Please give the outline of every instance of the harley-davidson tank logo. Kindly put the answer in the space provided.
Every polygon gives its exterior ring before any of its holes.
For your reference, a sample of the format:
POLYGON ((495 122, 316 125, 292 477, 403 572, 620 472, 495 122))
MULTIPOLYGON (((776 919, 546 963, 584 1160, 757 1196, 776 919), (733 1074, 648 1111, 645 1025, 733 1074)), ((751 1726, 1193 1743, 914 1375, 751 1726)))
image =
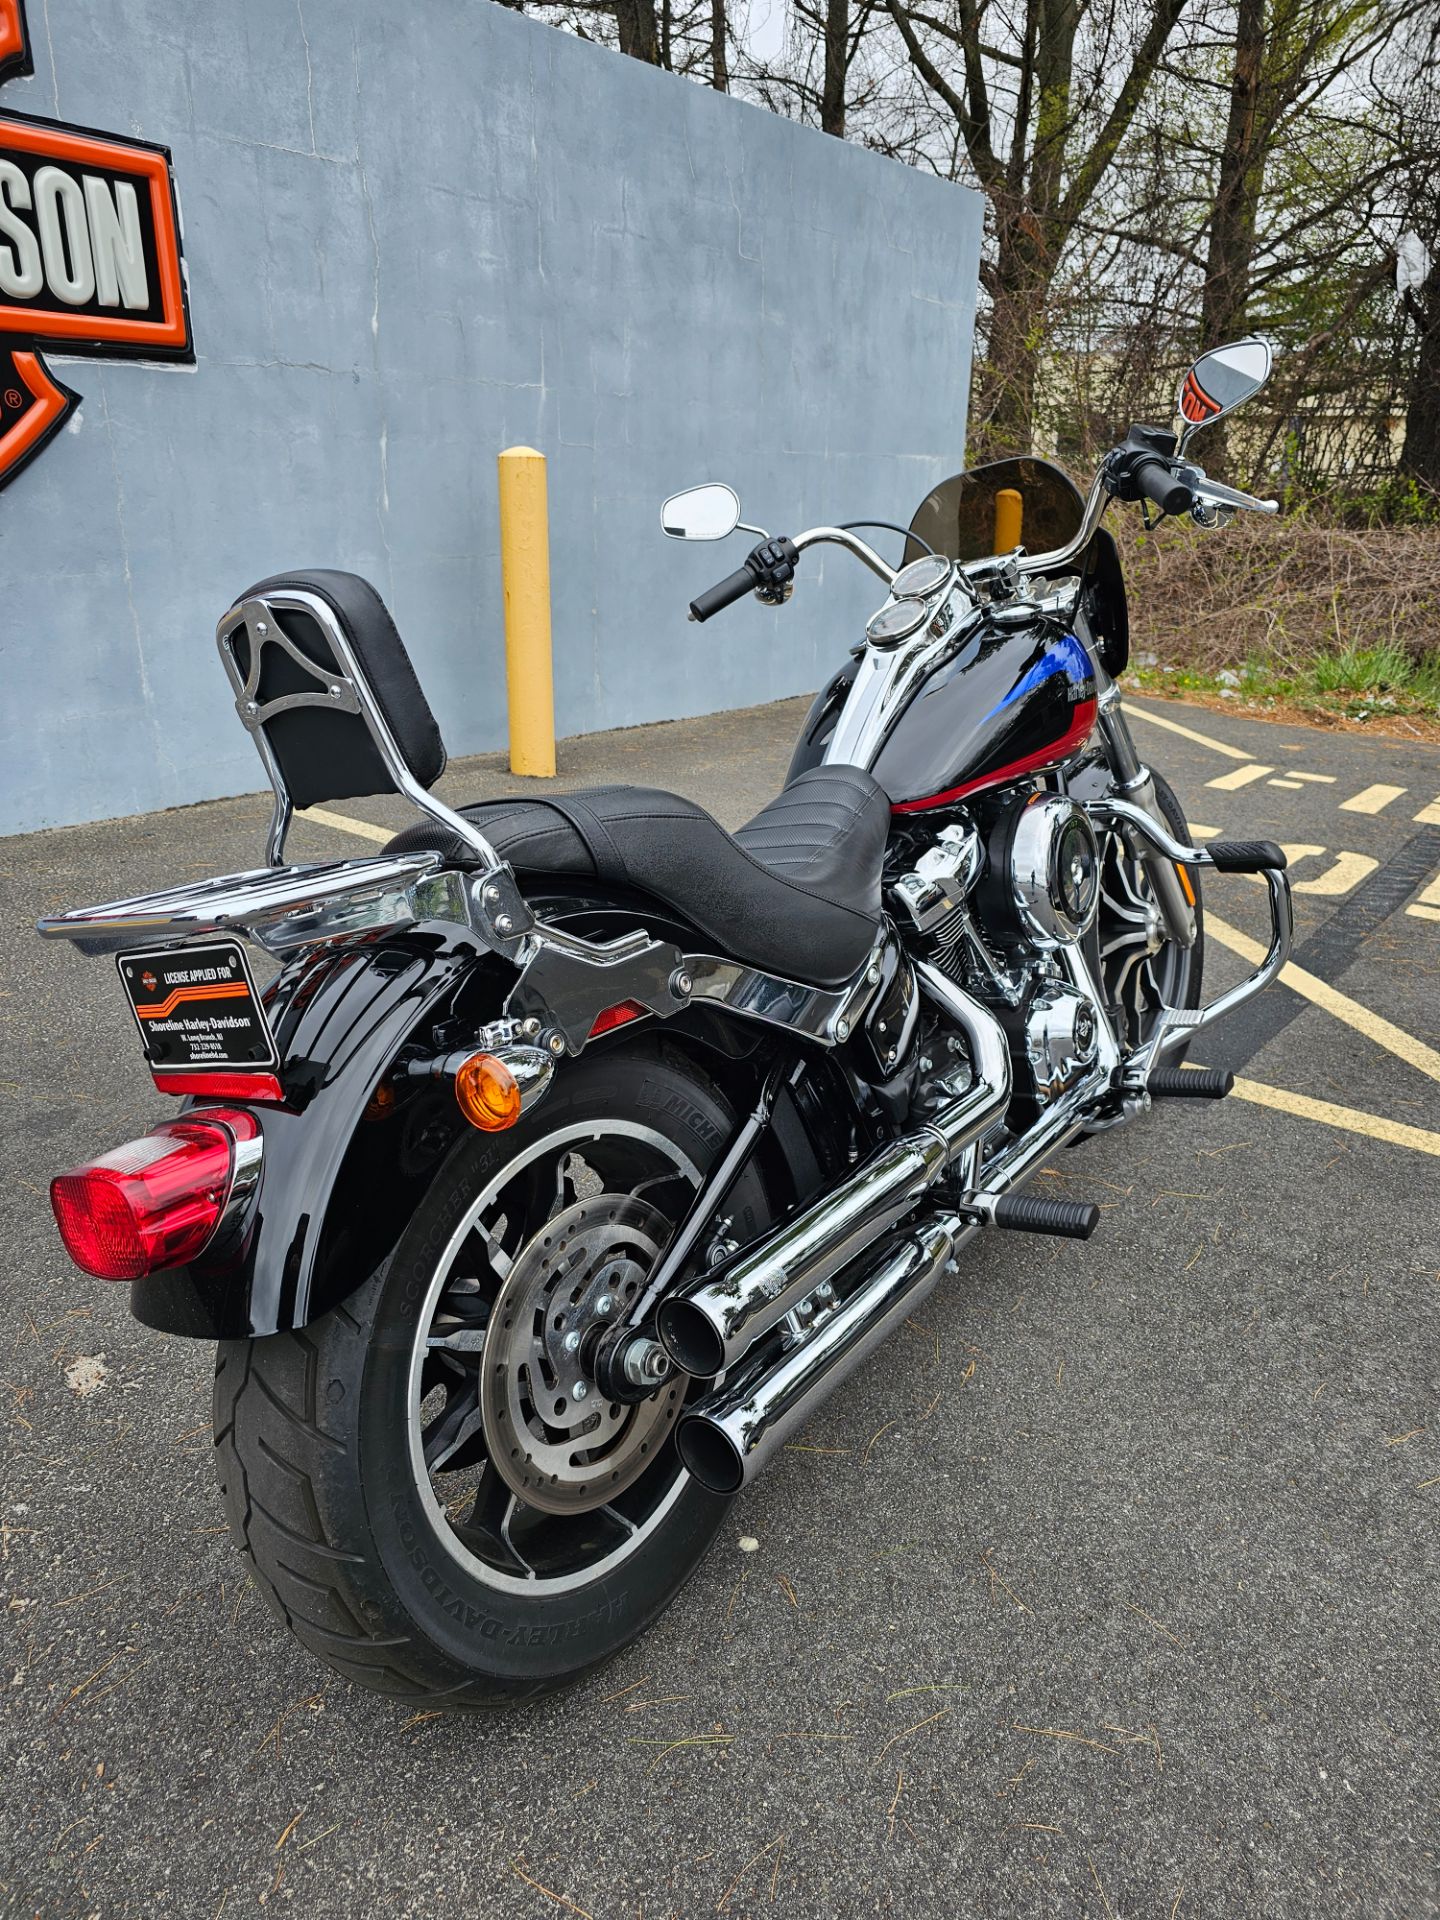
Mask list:
MULTIPOLYGON (((9 482, 63 425, 81 398, 52 375, 38 350, 175 362, 194 362, 177 208, 167 148, 25 115, 0 113, 0 487, 9 482)), ((22 0, 0 0, 0 80, 33 70, 22 0)))

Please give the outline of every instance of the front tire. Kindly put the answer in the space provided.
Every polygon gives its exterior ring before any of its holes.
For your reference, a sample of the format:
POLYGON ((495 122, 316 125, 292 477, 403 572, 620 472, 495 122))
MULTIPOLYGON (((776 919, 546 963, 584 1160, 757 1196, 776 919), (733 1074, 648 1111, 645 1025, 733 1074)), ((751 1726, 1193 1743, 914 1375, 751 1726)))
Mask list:
MULTIPOLYGON (((632 1641, 668 1604, 705 1552, 729 1504, 688 1478, 675 1455, 673 1429, 688 1383, 673 1379, 637 1408, 604 1407, 578 1370, 582 1330, 634 1293, 735 1124, 721 1093, 679 1051, 626 1049, 594 1056, 563 1069, 550 1093, 508 1134, 467 1133, 453 1148, 390 1258, 343 1303, 310 1327, 218 1348, 214 1422, 219 1476, 231 1522, 261 1588, 299 1640, 346 1678, 413 1703, 482 1708, 527 1699, 578 1677, 632 1641)), ((758 1175, 749 1172, 725 1203, 737 1239, 761 1232, 769 1217, 758 1175)))

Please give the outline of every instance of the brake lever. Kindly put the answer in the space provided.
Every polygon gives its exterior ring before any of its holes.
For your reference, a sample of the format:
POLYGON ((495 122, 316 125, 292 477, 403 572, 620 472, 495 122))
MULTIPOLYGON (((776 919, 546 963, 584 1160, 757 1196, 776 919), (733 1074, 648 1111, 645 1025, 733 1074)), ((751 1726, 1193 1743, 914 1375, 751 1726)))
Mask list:
POLYGON ((1264 500, 1211 479, 1195 466, 1181 469, 1181 475, 1191 486, 1197 497, 1197 506, 1253 511, 1273 515, 1279 513, 1279 502, 1275 500, 1264 500))

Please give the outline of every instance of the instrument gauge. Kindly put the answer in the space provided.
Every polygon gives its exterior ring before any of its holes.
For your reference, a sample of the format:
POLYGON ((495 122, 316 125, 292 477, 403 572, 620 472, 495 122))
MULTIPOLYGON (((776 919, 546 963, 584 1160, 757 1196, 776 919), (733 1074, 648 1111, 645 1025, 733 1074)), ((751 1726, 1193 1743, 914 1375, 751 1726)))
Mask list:
POLYGON ((881 647, 894 646, 910 636, 925 623, 930 610, 925 600, 907 597, 895 599, 880 609, 867 623, 866 634, 870 642, 881 647))
POLYGON ((891 591, 895 598, 909 598, 930 599, 950 587, 954 574, 954 563, 944 555, 930 554, 921 556, 907 565, 896 575, 891 591))

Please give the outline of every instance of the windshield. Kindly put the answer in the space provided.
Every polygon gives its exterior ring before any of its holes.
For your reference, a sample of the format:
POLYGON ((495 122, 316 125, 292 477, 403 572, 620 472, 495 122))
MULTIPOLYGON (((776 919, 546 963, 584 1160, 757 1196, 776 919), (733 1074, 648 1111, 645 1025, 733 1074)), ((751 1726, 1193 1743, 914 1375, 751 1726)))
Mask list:
MULTIPOLYGON (((998 461, 954 476, 941 483, 921 504, 911 521, 911 530, 938 551, 964 564, 994 553, 995 498, 1003 488, 1019 491, 1023 505, 1021 542, 1030 553, 1043 553, 1062 547, 1074 538, 1082 523, 1084 497, 1063 470, 1043 460, 1029 457, 998 461)), ((907 543, 906 560, 917 557, 923 550, 914 540, 907 543)))

